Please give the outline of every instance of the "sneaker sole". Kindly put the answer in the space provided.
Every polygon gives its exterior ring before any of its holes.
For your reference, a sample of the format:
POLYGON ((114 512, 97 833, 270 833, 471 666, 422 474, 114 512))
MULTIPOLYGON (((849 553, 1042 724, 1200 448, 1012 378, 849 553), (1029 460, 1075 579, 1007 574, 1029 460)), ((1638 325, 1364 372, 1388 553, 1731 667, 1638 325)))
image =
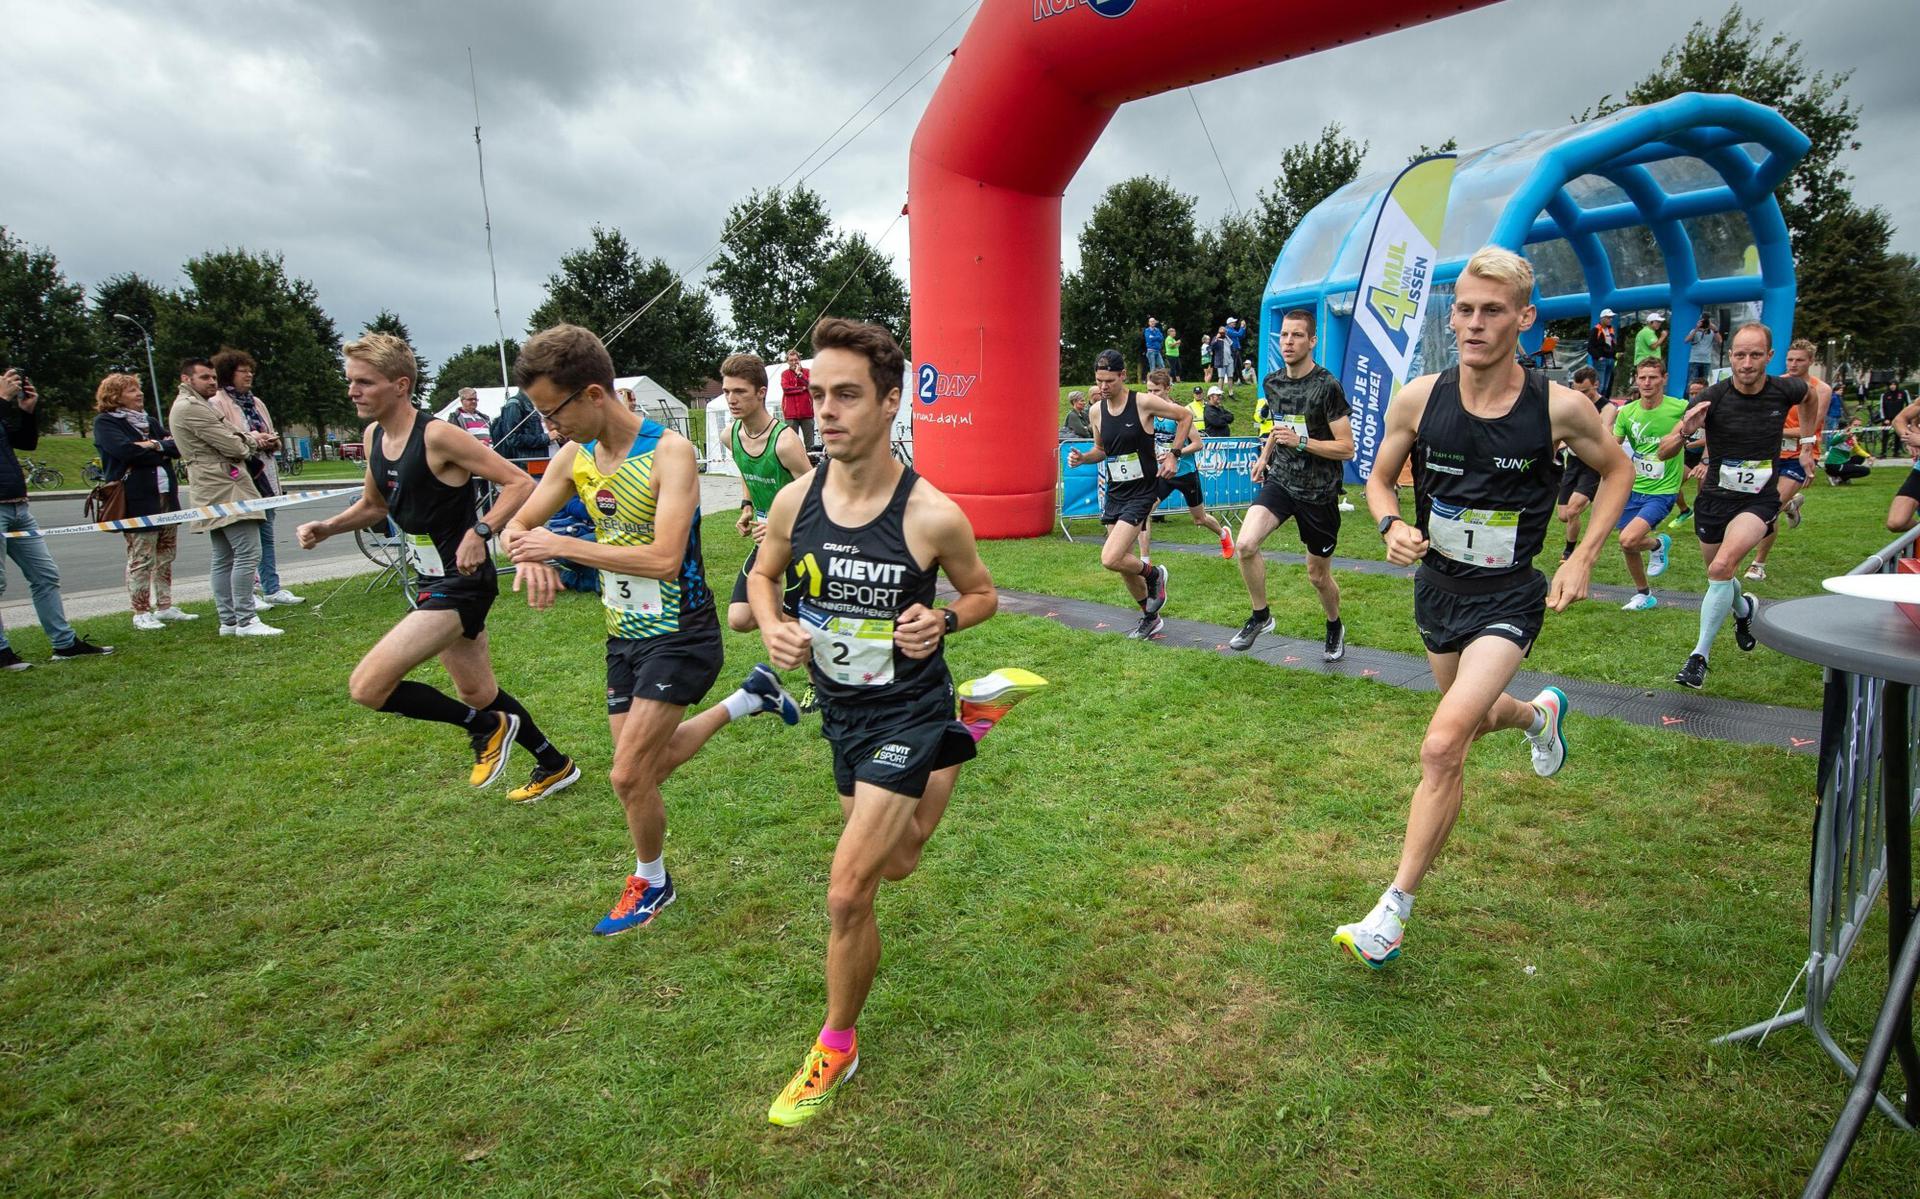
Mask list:
POLYGON ((504 714, 508 723, 502 741, 501 750, 492 770, 483 782, 474 785, 476 789, 484 789, 496 782, 506 768, 520 723, 518 715, 504 714))
POLYGON ((959 698, 978 703, 993 703, 1011 696, 1022 698, 1041 687, 1049 685, 1047 680, 1033 672, 1018 668, 1001 668, 979 678, 962 683, 958 689, 959 698))
POLYGON ((515 799, 509 794, 509 801, 518 804, 532 804, 568 788, 582 777, 579 767, 575 764, 567 775, 544 786, 540 792, 531 796, 515 799))
POLYGON ((1387 954, 1377 961, 1368 957, 1357 948, 1349 934, 1336 932, 1331 940, 1334 945, 1342 948, 1357 961, 1374 970, 1379 970, 1400 955, 1400 946, 1396 945, 1387 954))
POLYGON ((843 1086, 849 1082, 856 1073, 860 1059, 858 1054, 840 1075, 831 1089, 807 1108, 799 1109, 790 1114, 784 1113, 777 1115, 770 1109, 768 1117, 770 1123, 782 1127, 793 1127, 803 1123, 824 1109, 843 1086))
POLYGON ((1569 702, 1563 691, 1554 685, 1543 689, 1552 693, 1558 701, 1557 715, 1552 722, 1554 738, 1560 746, 1560 760, 1553 770, 1539 777, 1552 777, 1562 770, 1570 756, 1570 747, 1564 732, 1564 719, 1569 709, 1569 702))

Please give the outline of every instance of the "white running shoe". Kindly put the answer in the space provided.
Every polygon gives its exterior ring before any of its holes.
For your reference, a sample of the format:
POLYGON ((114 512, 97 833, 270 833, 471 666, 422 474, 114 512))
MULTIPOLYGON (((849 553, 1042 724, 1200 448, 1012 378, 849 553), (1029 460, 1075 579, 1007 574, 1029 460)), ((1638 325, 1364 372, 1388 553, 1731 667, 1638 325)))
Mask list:
POLYGON ((1658 607, 1658 598, 1651 593, 1637 593, 1622 606, 1622 610, 1629 611, 1649 610, 1658 607))
POLYGON ((260 597, 277 606, 289 606, 304 603, 304 598, 296 595, 285 588, 281 588, 271 593, 267 593, 260 597))
POLYGON ((1744 578, 1750 581, 1766 581, 1767 573, 1764 565, 1756 560, 1745 573, 1744 578))
POLYGON ((1355 959, 1373 969, 1378 969, 1399 956, 1404 936, 1404 926, 1397 913, 1382 899, 1362 922, 1338 926, 1332 938, 1334 944, 1347 950, 1355 959))
POLYGON ((142 612, 133 614, 132 625, 136 630, 149 631, 156 631, 165 629, 165 623, 156 615, 150 612, 142 612))
POLYGON ((254 611, 258 612, 271 611, 275 605, 272 602, 256 593, 252 598, 254 611))
POLYGON ((1534 770, 1541 777, 1551 777, 1561 769, 1567 756, 1567 747, 1562 732, 1562 719, 1568 706, 1566 695, 1558 687, 1548 686, 1531 701, 1533 707, 1545 715, 1545 725, 1539 734, 1525 734, 1531 753, 1534 770))
POLYGON ((154 614, 161 620, 167 622, 185 622, 200 619, 199 615, 188 612, 176 606, 158 610, 154 614))
MULTIPOLYGON (((268 637, 281 635, 284 630, 268 625, 256 618, 251 621, 241 625, 232 627, 232 635, 243 637, 268 637)), ((224 627, 222 633, 227 631, 224 627)))
POLYGON ((1656 578, 1665 574, 1669 565, 1669 553, 1672 541, 1671 536, 1663 533, 1658 536, 1656 548, 1650 554, 1646 572, 1649 578, 1656 578))

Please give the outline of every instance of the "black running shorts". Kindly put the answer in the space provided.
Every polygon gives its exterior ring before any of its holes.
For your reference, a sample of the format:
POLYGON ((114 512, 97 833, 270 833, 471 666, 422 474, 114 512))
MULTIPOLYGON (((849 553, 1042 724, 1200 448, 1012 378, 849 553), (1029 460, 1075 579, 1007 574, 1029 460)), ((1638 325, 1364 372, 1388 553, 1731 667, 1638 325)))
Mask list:
POLYGON ((420 589, 416 597, 415 608, 422 611, 456 611, 460 616, 463 637, 475 641, 484 630, 487 616, 497 596, 497 575, 491 570, 472 576, 455 574, 437 578, 423 576, 419 581, 420 589))
POLYGON ((636 698, 686 707, 701 701, 717 680, 724 662, 720 629, 711 609, 706 610, 695 627, 641 639, 608 638, 606 652, 607 674, 607 707, 609 714, 626 713, 636 698))
POLYGON ((1157 501, 1154 484, 1150 481, 1142 480, 1128 483, 1123 488, 1109 487, 1106 493, 1101 523, 1108 526, 1123 522, 1142 528, 1147 524, 1157 501))
POLYGON ((1750 512, 1763 521, 1768 532, 1773 532, 1782 503, 1774 483, 1770 481, 1760 493, 1751 495, 1722 491, 1701 493, 1695 500, 1693 523, 1697 538, 1701 543, 1717 545, 1723 541, 1728 525, 1739 513, 1750 512))
POLYGON ((1565 505, 1576 494, 1584 496, 1590 500, 1597 492, 1600 479, 1597 471, 1569 452, 1557 501, 1558 505, 1565 505))
POLYGON ((1920 466, 1908 471, 1906 477, 1896 492, 1896 496, 1911 499, 1920 502, 1920 466))
POLYGON ((1698 466, 1704 459, 1706 447, 1702 444, 1696 445, 1687 445, 1683 447, 1683 465, 1688 469, 1698 466))
POLYGON ((1539 570, 1527 570, 1511 589, 1482 594, 1464 594, 1446 590, 1432 582, 1424 568, 1415 574, 1414 607, 1416 626, 1429 653, 1456 654, 1482 636, 1496 636, 1512 641, 1528 653, 1543 624, 1548 581, 1539 570))
POLYGON ((832 748, 835 785, 840 795, 852 797, 856 782, 864 782, 910 798, 922 798, 931 773, 974 759, 977 745, 965 726, 956 720, 953 688, 950 676, 917 698, 873 703, 822 702, 820 729, 832 748))
POLYGON ((1200 477, 1197 472, 1157 479, 1155 485, 1155 504, 1177 491, 1181 494, 1190 507, 1204 507, 1205 502, 1200 477))
MULTIPOLYGON (((732 590, 730 604, 744 604, 749 602, 747 591, 747 576, 753 569, 757 560, 758 544, 754 544, 739 572, 732 590)), ((789 569, 784 595, 784 608, 789 615, 796 615, 801 582, 789 569)))
POLYGON ((1270 511, 1279 523, 1283 523, 1290 518, 1294 520, 1303 545, 1309 554, 1318 557, 1331 557, 1336 547, 1341 520, 1337 499, 1329 499, 1323 503, 1313 503, 1300 500, 1278 483, 1270 479, 1263 484, 1253 503, 1270 511))

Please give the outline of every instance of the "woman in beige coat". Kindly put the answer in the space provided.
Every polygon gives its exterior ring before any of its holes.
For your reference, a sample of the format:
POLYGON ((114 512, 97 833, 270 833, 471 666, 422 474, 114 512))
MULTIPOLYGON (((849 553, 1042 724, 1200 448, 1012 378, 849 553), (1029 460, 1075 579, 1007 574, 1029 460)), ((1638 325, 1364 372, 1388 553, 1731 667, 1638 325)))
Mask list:
MULTIPOLYGON (((219 389, 214 371, 207 359, 193 358, 182 362, 181 385, 168 421, 189 477, 188 494, 196 507, 260 498, 247 469, 247 459, 261 448, 261 436, 237 430, 211 402, 219 389)), ((253 606, 253 584, 260 557, 262 513, 246 513, 209 519, 196 530, 208 532, 213 542, 211 582, 223 636, 275 636, 282 631, 259 620, 253 606)))

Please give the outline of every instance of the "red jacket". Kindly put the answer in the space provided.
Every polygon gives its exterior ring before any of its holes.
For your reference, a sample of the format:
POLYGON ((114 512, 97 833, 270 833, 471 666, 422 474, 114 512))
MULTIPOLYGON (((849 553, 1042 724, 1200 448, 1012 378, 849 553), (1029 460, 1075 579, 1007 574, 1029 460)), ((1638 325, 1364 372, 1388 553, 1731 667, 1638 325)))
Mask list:
POLYGON ((809 388, 811 374, 803 367, 782 369, 781 382, 783 398, 783 417, 788 420, 809 420, 814 415, 809 388))

